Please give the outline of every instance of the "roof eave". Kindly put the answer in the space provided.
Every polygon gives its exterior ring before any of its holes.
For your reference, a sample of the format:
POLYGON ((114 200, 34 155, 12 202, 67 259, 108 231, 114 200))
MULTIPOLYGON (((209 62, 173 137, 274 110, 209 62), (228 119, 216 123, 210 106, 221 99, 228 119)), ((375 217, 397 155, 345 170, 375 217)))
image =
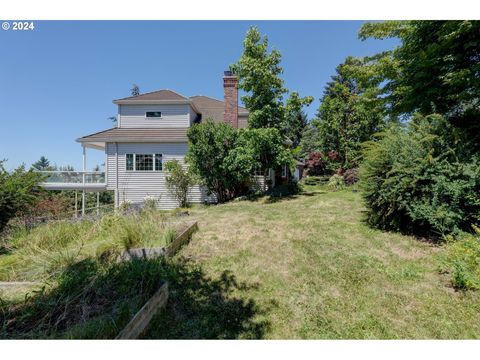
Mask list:
POLYGON ((139 100, 141 99, 135 100, 125 100, 119 99, 121 100, 113 100, 114 105, 115 104, 122 105, 132 104, 132 105, 136 104, 140 105, 157 104, 191 104, 191 100, 139 100))

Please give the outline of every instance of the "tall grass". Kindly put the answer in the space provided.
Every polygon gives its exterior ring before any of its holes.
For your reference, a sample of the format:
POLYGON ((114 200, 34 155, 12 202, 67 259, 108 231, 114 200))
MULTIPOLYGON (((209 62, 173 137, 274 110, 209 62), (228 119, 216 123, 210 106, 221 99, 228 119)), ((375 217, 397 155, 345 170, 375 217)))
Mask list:
POLYGON ((58 273, 61 269, 89 256, 97 256, 106 251, 113 253, 136 247, 153 247, 168 246, 177 231, 166 223, 168 214, 156 211, 144 211, 140 213, 127 216, 109 214, 96 221, 86 220, 75 222, 62 221, 40 226, 31 230, 19 230, 11 235, 8 241, 11 252, 0 256, 0 281, 25 280, 44 280, 58 273))

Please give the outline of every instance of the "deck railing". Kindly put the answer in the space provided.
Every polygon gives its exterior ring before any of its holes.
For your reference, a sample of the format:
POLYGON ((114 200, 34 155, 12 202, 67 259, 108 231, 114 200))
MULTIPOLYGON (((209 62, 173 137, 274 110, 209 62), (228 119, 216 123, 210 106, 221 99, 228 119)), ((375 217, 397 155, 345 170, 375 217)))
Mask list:
POLYGON ((80 171, 38 171, 46 177, 43 182, 49 184, 63 183, 68 184, 66 183, 82 184, 84 181, 83 176, 85 173, 85 184, 105 184, 105 172, 95 171, 88 171, 84 172, 80 171))

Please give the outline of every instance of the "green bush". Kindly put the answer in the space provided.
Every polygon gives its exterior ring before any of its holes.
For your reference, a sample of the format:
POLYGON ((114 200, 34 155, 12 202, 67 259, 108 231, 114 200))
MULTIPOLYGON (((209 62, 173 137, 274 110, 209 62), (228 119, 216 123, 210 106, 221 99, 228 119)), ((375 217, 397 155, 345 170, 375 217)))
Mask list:
POLYGON ((480 156, 469 153, 462 145, 462 139, 452 126, 439 115, 431 115, 426 117, 416 116, 407 128, 397 126, 391 128, 381 135, 381 141, 367 143, 365 147, 364 160, 360 171, 363 193, 367 209, 367 219, 370 224, 381 229, 406 231, 423 235, 443 235, 470 229, 471 225, 479 222, 480 206, 480 156))
POLYGON ((38 183, 42 181, 42 176, 38 173, 31 171, 26 171, 23 165, 19 167, 12 172, 7 172, 3 165, 5 162, 0 160, 0 232, 2 231, 9 221, 11 219, 34 204, 38 200, 37 191, 38 183))
POLYGON ((446 254, 442 260, 442 270, 450 274, 452 284, 455 288, 465 290, 480 290, 480 229, 476 227, 476 234, 470 234, 462 236, 460 239, 456 240, 451 236, 446 247, 446 254))
POLYGON ((333 174, 335 175, 331 176, 328 182, 327 186, 331 189, 335 191, 343 189, 345 186, 345 182, 343 176, 337 174, 333 174))
POLYGON ((195 184, 195 179, 193 175, 188 168, 184 167, 178 160, 168 161, 165 165, 165 169, 169 174, 165 177, 167 188, 172 195, 178 203, 179 207, 188 207, 188 192, 191 187, 195 184))

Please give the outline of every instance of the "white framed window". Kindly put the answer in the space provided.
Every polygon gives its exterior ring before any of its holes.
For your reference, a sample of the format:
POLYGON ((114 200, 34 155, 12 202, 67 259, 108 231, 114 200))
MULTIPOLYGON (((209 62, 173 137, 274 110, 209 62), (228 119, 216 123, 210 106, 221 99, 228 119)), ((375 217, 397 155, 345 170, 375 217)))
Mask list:
POLYGON ((287 176, 287 165, 283 165, 282 167, 281 176, 282 178, 286 178, 287 176))
POLYGON ((160 111, 148 111, 145 113, 145 117, 148 118, 161 118, 162 116, 162 112, 160 111))
POLYGON ((126 154, 126 171, 163 171, 163 154, 126 154))
POLYGON ((262 171, 260 167, 255 167, 253 173, 254 176, 266 176, 267 174, 267 170, 263 171, 262 171))

